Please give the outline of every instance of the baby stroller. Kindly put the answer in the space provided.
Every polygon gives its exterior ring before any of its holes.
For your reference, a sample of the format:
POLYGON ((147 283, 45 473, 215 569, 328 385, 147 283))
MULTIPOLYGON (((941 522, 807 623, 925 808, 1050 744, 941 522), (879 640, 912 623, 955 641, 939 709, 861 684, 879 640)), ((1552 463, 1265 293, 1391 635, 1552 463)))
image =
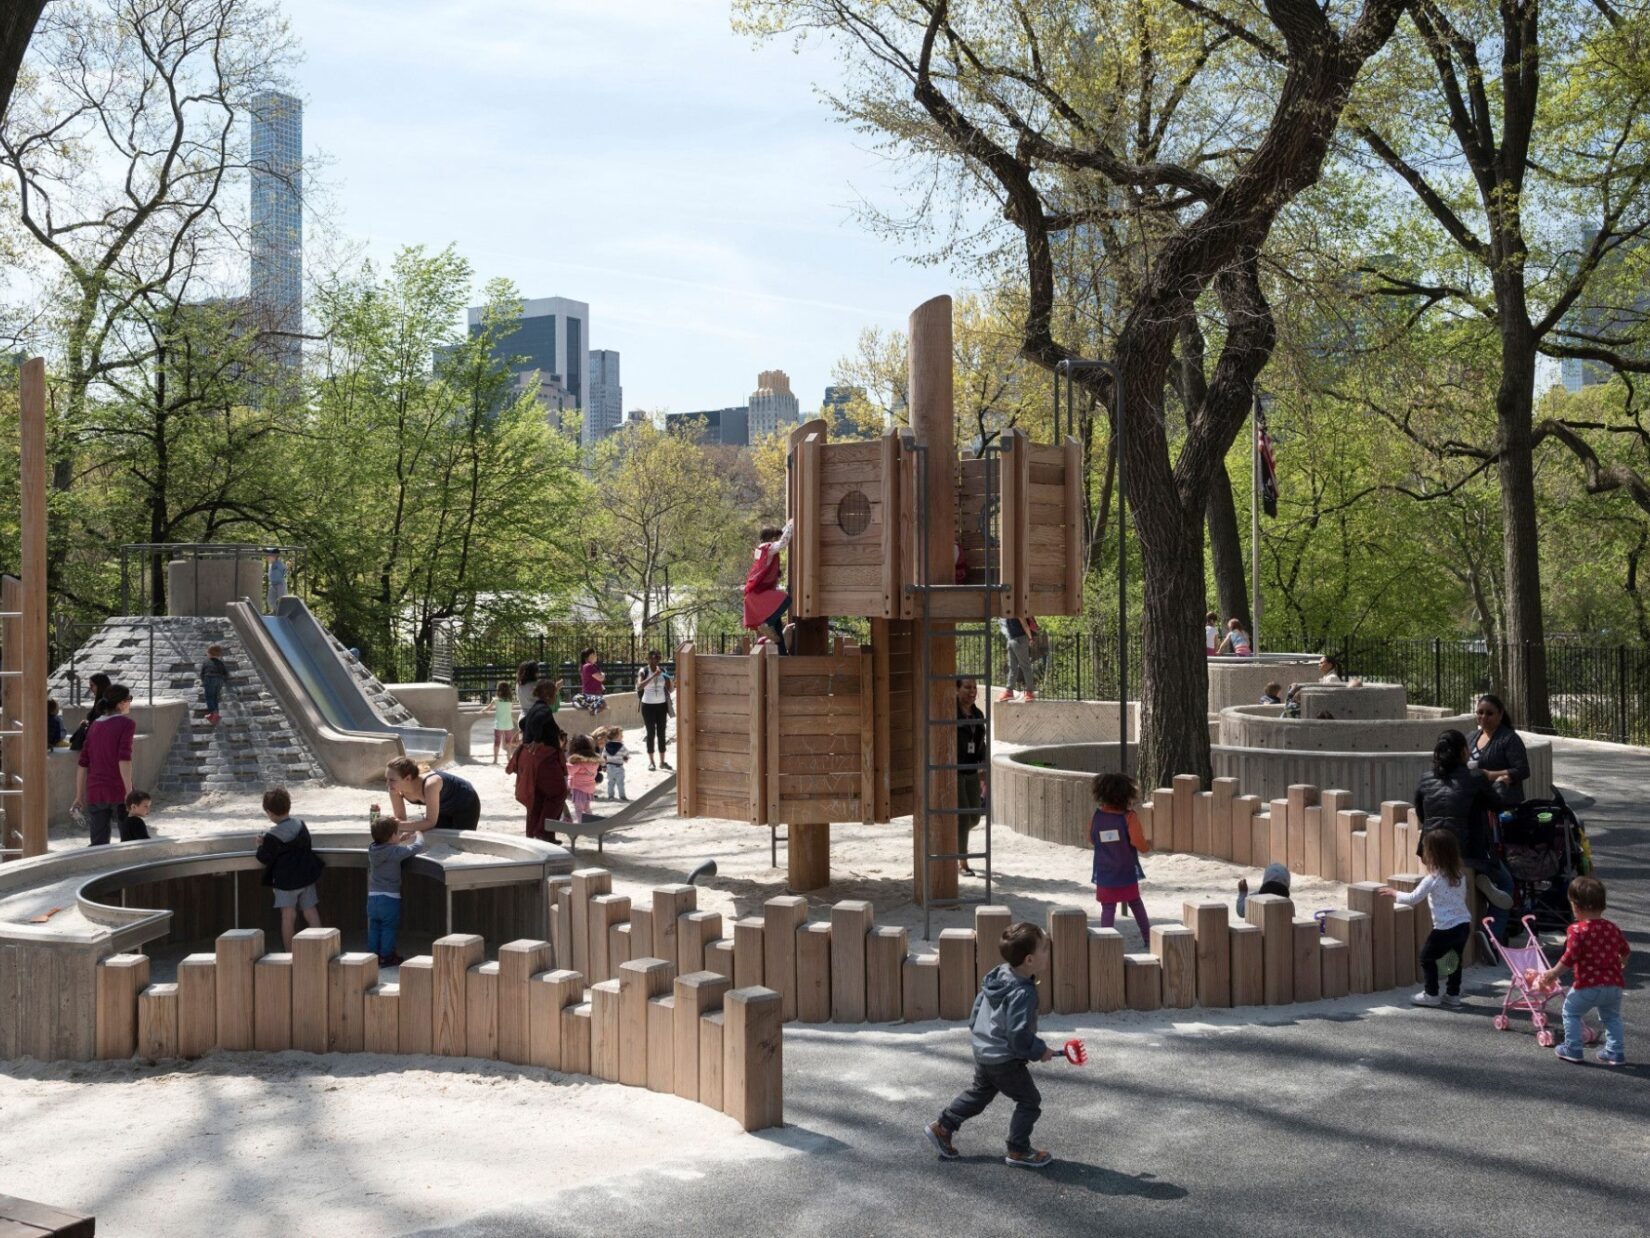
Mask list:
MULTIPOLYGON (((1558 1037, 1549 1025, 1548 1005, 1555 999, 1563 997, 1564 989, 1560 984, 1546 989, 1536 987, 1536 979, 1551 966, 1541 945, 1534 916, 1525 916, 1523 920, 1528 936, 1528 945, 1516 948, 1505 946, 1490 933, 1491 920, 1488 916, 1482 921, 1487 935, 1510 972, 1510 983, 1501 1011, 1492 1022, 1497 1031, 1506 1031, 1510 1026, 1509 1011, 1528 1012, 1537 1033, 1537 1043, 1544 1048, 1554 1047, 1558 1037)), ((1593 1044, 1600 1034, 1591 1024, 1583 1023, 1584 1043, 1593 1044)))
POLYGON ((1590 850, 1583 824, 1555 790, 1552 800, 1530 800, 1500 814, 1499 825, 1503 856, 1515 882, 1513 917, 1534 919, 1539 929, 1553 931, 1566 929, 1571 919, 1566 890, 1571 879, 1591 871, 1590 850))

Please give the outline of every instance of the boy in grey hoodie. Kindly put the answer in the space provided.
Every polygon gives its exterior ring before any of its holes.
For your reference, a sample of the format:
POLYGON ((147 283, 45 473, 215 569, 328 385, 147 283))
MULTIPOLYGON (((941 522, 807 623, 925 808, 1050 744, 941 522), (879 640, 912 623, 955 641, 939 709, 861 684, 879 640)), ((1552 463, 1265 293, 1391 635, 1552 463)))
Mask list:
POLYGON ((368 849, 368 890, 367 909, 369 950, 378 956, 381 967, 396 966, 404 960, 395 952, 401 913, 402 867, 405 860, 423 850, 425 846, 422 833, 398 832, 394 817, 382 816, 373 821, 371 827, 372 842, 368 849))
POLYGON ((1033 1149, 1029 1138, 1040 1112, 1040 1094, 1027 1069, 1028 1061, 1048 1061, 1055 1055, 1037 1035, 1038 996, 1031 976, 1046 969, 1050 954, 1049 938, 1038 925, 1019 921, 1003 933, 1000 949, 1004 962, 986 976, 971 1012, 972 1046, 976 1064, 972 1086, 957 1096, 935 1122, 924 1128, 926 1136, 944 1160, 960 1156, 951 1139, 966 1120, 981 1113, 1000 1092, 1017 1103, 1008 1128, 1006 1164, 1040 1169, 1053 1161, 1049 1151, 1033 1149))

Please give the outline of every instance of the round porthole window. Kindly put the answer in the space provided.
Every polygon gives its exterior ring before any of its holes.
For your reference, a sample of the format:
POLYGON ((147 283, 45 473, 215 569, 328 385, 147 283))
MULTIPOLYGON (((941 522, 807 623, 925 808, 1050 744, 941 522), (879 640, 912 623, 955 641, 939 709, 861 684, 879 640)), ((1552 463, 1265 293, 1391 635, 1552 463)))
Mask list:
POLYGON ((848 492, 839 502, 837 521, 840 529, 848 536, 857 536, 865 532, 870 523, 870 504, 864 493, 856 490, 848 492))

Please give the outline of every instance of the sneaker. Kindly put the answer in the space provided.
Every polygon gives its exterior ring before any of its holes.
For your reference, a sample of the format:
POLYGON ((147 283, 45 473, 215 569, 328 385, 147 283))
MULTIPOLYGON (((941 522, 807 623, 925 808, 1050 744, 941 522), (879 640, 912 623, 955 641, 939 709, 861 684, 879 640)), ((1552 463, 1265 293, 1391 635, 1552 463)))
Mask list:
POLYGON ((1013 702, 1015 698, 1013 691, 1004 691, 997 699, 997 704, 1013 702))
POLYGON ((1028 690, 1024 693, 1023 700, 1025 702, 1033 702, 1036 698, 1036 692, 1028 690))
POLYGON ((663 770, 671 770, 674 768, 667 762, 661 760, 660 767, 663 770))
POLYGON ((396 953, 392 953, 385 956, 380 956, 379 962, 381 967, 392 967, 401 965, 404 961, 403 957, 396 953))
POLYGON ((1438 1008, 1443 1004, 1443 1000, 1439 995, 1431 994, 1422 991, 1414 994, 1410 1000, 1412 1005, 1431 1008, 1438 1008))
POLYGON ((1462 997, 1458 994, 1446 994, 1441 999, 1443 1007, 1454 1009, 1462 1009, 1464 1005, 1462 997))
POLYGON ((926 1137, 936 1150, 942 1160, 952 1160, 960 1158, 960 1154, 952 1142, 951 1133, 937 1121, 927 1125, 924 1129, 926 1137))
POLYGON ((1613 1055, 1600 1051, 1596 1056, 1596 1060, 1599 1064, 1610 1067, 1618 1067, 1627 1064, 1624 1054, 1613 1055))
POLYGON ((1579 1051, 1572 1054, 1563 1043, 1554 1048, 1554 1054, 1559 1060, 1571 1063, 1583 1063, 1584 1055, 1579 1051))
POLYGON ((1048 1166, 1053 1160, 1052 1156, 1048 1151, 1031 1149, 1025 1152, 1009 1151, 1004 1158, 1005 1163, 1012 1166, 1032 1168, 1042 1168, 1048 1166))

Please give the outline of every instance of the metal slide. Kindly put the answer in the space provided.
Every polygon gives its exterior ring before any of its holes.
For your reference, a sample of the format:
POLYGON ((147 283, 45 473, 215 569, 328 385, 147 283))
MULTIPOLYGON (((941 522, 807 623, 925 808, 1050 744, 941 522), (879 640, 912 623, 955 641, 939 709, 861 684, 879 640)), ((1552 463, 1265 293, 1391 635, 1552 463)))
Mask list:
POLYGON ((416 759, 440 759, 449 734, 443 729, 386 723, 375 711, 357 679, 346 666, 325 631, 300 598, 289 596, 280 599, 275 614, 261 616, 265 629, 294 674, 329 725, 343 732, 393 735, 399 737, 407 754, 416 759))

